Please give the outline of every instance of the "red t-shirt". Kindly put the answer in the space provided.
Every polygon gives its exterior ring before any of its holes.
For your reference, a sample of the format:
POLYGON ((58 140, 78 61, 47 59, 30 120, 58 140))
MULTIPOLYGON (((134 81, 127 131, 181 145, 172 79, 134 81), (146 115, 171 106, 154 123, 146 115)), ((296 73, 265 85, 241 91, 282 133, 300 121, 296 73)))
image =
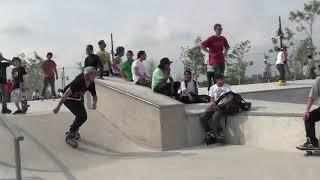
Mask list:
POLYGON ((46 60, 44 61, 43 61, 41 66, 45 77, 55 77, 56 63, 52 60, 46 60))
POLYGON ((206 40, 202 42, 202 45, 207 48, 209 48, 210 55, 209 56, 209 63, 211 64, 220 63, 224 63, 225 61, 225 59, 223 53, 224 48, 228 49, 229 47, 229 45, 226 38, 222 36, 213 35, 206 40), (216 56, 212 56, 211 54, 216 54, 216 56))

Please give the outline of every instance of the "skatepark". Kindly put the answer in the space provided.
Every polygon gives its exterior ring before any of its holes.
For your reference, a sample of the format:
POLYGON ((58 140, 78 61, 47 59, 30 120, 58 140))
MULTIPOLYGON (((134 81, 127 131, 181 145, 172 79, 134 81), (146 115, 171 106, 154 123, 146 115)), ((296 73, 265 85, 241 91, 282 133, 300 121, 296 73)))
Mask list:
MULTIPOLYGON (((59 101, 36 101, 30 102, 30 110, 26 116, 16 116, 10 115, 3 117, 9 125, 24 137, 21 147, 22 176, 26 179, 45 180, 64 179, 68 180, 103 179, 134 179, 138 180, 149 179, 161 180, 166 179, 198 179, 202 180, 227 179, 318 179, 319 156, 304 157, 304 152, 298 151, 294 148, 305 141, 305 137, 302 116, 305 109, 305 102, 312 83, 310 80, 289 82, 287 86, 280 87, 275 83, 232 86, 234 91, 241 94, 247 100, 253 104, 252 110, 228 117, 226 127, 226 146, 202 146, 202 140, 204 133, 200 125, 199 118, 208 105, 204 104, 186 105, 161 95, 157 95, 146 88, 112 78, 96 81, 99 99, 97 111, 88 110, 88 120, 80 131, 82 138, 78 149, 73 149, 64 143, 65 133, 73 119, 73 115, 65 109, 55 116, 51 111, 59 101)), ((13 137, 3 123, 0 123, 0 179, 15 179, 15 167, 13 137)), ((207 94, 206 90, 201 88, 200 93, 207 94)), ((320 132, 319 124, 316 131, 320 132)))

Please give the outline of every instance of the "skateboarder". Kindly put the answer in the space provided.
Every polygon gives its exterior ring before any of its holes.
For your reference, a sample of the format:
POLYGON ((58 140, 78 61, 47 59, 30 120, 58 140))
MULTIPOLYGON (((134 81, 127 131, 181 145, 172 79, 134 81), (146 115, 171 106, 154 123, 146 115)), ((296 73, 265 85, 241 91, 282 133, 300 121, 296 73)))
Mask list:
POLYGON ((21 66, 22 62, 20 58, 18 57, 14 57, 12 60, 13 63, 15 67, 14 68, 12 71, 12 75, 14 82, 12 94, 12 99, 16 106, 17 107, 17 111, 14 112, 14 114, 25 114, 27 110, 28 104, 27 106, 26 91, 27 88, 26 83, 26 77, 27 73, 24 67, 21 66), (20 105, 21 102, 21 107, 20 105))
POLYGON ((54 60, 52 60, 53 55, 51 52, 47 53, 47 60, 43 61, 41 61, 41 67, 43 72, 44 78, 44 84, 41 96, 42 101, 45 97, 46 91, 49 84, 51 88, 51 90, 52 98, 54 99, 56 98, 55 85, 55 80, 58 80, 58 77, 57 66, 54 60))
POLYGON ((317 138, 316 137, 315 126, 315 122, 319 121, 320 119, 320 107, 319 107, 315 109, 310 112, 312 106, 314 101, 318 99, 320 96, 320 77, 318 77, 314 82, 314 83, 311 90, 310 91, 307 104, 306 111, 304 114, 305 127, 306 133, 306 142, 302 145, 300 145, 300 148, 317 148, 319 147, 319 143, 317 138))
POLYGON ((82 125, 87 119, 87 115, 86 110, 84 105, 83 96, 86 91, 88 91, 92 94, 93 98, 93 103, 92 108, 96 110, 97 104, 97 98, 94 81, 96 77, 96 71, 95 67, 88 66, 84 69, 83 73, 79 74, 70 84, 65 87, 64 94, 56 108, 52 111, 56 114, 59 112, 62 105, 63 104, 75 115, 75 119, 73 123, 70 127, 69 133, 67 131, 66 141, 71 147, 78 148, 78 141, 80 137, 79 129, 82 125))

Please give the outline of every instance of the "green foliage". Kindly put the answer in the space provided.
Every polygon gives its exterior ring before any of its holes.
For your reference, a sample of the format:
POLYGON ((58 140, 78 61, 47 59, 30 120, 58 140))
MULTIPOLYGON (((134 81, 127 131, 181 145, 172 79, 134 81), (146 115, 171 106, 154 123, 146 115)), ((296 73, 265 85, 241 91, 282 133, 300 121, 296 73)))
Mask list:
MULTIPOLYGON (((283 34, 283 46, 289 48, 295 45, 293 38, 295 34, 292 30, 286 27, 284 30, 283 34)), ((271 39, 273 47, 269 50, 269 53, 274 53, 278 51, 279 51, 280 48, 279 31, 278 29, 275 33, 275 36, 271 39)))
POLYGON ((43 78, 40 62, 42 59, 35 51, 33 57, 25 57, 27 56, 23 53, 19 54, 18 56, 21 58, 22 62, 22 66, 25 67, 26 70, 28 75, 28 82, 27 86, 29 90, 28 91, 28 96, 30 97, 33 92, 38 89, 40 91, 43 83, 43 78))
POLYGON ((313 32, 314 24, 316 19, 320 14, 320 1, 316 0, 312 0, 305 4, 303 10, 291 11, 289 14, 289 20, 297 23, 297 27, 296 28, 298 32, 304 32, 309 40, 307 45, 311 54, 314 54, 315 50, 313 43, 313 32))
POLYGON ((202 38, 198 37, 194 40, 195 46, 191 48, 189 47, 181 47, 182 52, 180 57, 185 69, 190 69, 193 73, 194 78, 197 80, 197 79, 200 75, 205 73, 203 66, 205 58, 205 53, 204 55, 201 49, 198 45, 200 42, 201 44, 201 39, 202 38))
POLYGON ((244 62, 244 55, 249 52, 251 48, 250 43, 252 43, 248 40, 247 40, 239 43, 234 46, 231 52, 228 56, 227 65, 227 69, 228 83, 231 84, 240 84, 241 82, 245 77, 247 65, 248 65, 247 62, 244 62))

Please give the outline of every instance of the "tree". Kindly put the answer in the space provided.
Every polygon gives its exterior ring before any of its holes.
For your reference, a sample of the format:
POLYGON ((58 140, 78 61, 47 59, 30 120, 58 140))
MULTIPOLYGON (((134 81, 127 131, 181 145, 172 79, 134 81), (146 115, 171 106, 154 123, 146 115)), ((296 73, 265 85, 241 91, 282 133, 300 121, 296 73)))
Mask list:
POLYGON ((231 52, 228 56, 227 67, 227 71, 230 85, 231 84, 240 84, 242 79, 246 78, 245 77, 247 65, 248 65, 247 62, 244 62, 244 55, 249 52, 251 48, 250 43, 252 43, 248 40, 247 40, 239 43, 234 46, 232 51, 231 52))
MULTIPOLYGON (((295 34, 292 30, 286 27, 284 30, 283 35, 283 46, 289 48, 295 45, 293 38, 295 34)), ((278 30, 275 32, 275 36, 272 39, 271 38, 273 47, 269 50, 269 53, 274 53, 279 51, 280 49, 280 44, 279 35, 280 37, 278 30)))
POLYGON ((314 24, 316 19, 320 14, 320 1, 316 0, 312 0, 307 3, 304 4, 304 7, 302 11, 299 10, 295 11, 291 11, 289 14, 289 20, 298 24, 296 28, 298 32, 303 32, 306 34, 308 41, 308 46, 310 54, 314 54, 315 50, 315 48, 313 42, 313 32, 314 24))
POLYGON ((200 75, 203 74, 204 74, 203 66, 205 58, 205 54, 203 53, 201 49, 198 45, 202 41, 200 37, 197 37, 194 41, 195 46, 191 48, 189 47, 181 47, 182 52, 180 57, 185 69, 190 69, 193 73, 195 80, 197 80, 200 75))
POLYGON ((21 53, 18 55, 21 59, 22 60, 22 64, 25 68, 28 75, 28 85, 27 83, 28 91, 28 97, 31 97, 32 93, 36 90, 40 90, 43 84, 43 77, 41 68, 40 63, 42 59, 36 52, 34 52, 33 57, 25 57, 27 56, 23 53, 21 53))

